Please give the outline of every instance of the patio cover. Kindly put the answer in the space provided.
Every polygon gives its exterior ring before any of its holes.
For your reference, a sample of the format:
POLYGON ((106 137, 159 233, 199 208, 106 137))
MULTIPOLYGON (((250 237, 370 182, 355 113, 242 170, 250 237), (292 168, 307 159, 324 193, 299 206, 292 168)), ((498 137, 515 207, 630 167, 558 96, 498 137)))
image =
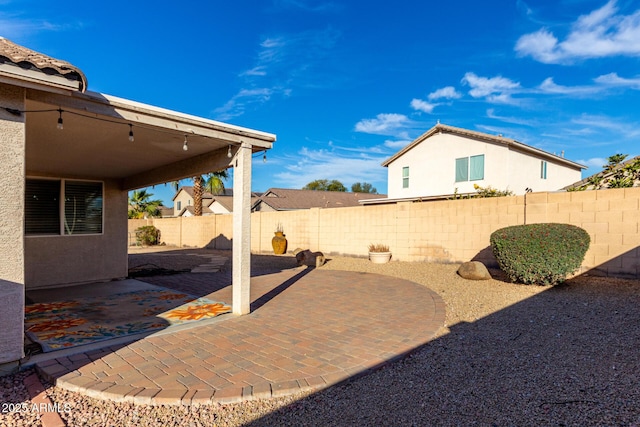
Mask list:
POLYGON ((275 139, 275 135, 152 106, 87 90, 87 79, 79 69, 70 64, 33 51, 0 37, 0 142, 7 148, 2 158, 6 173, 0 194, 0 230, 3 237, 0 242, 0 253, 16 260, 0 268, 0 280, 24 284, 23 204, 25 176, 110 180, 119 183, 119 190, 123 192, 233 167, 234 210, 233 281, 233 312, 245 315, 249 310, 249 288, 251 165, 252 153, 270 149, 275 139), (57 129, 58 120, 63 119, 63 129, 57 129), (20 218, 9 219, 17 212, 20 218), (23 253, 16 255, 16 247, 23 253))

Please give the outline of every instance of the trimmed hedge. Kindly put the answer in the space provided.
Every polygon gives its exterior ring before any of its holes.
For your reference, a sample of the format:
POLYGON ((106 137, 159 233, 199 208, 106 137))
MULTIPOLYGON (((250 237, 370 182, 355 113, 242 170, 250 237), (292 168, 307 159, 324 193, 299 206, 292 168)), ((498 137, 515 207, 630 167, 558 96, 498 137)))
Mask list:
POLYGON ((505 272, 512 282, 518 282, 526 284, 551 285, 563 282, 567 276, 578 270, 590 245, 590 238, 587 232, 582 228, 568 224, 547 223, 506 227, 495 231, 490 237, 491 247, 501 269, 505 272))

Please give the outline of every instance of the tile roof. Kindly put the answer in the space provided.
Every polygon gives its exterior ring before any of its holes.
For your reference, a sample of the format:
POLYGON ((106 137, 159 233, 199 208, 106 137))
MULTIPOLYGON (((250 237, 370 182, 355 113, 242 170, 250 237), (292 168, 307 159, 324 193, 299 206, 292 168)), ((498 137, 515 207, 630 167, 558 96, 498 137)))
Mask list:
MULTIPOLYGON (((176 193, 173 198, 175 200, 176 196, 183 190, 192 198, 193 198, 193 186, 182 186, 176 193)), ((210 192, 204 191, 202 197, 204 199, 211 199, 214 197, 213 196, 210 192)))
MULTIPOLYGON (((195 208, 193 205, 189 205, 182 209, 178 216, 184 216, 185 212, 189 212, 193 217, 195 213, 195 208)), ((214 213, 212 212, 210 208, 203 206, 202 210, 202 214, 205 215, 210 215, 214 213)))
POLYGON ((292 189, 271 188, 266 192, 252 205, 254 208, 260 203, 264 203, 276 210, 291 210, 315 208, 329 208, 359 206, 359 200, 387 197, 385 195, 365 193, 361 193, 330 191, 323 191, 292 189))
MULTIPOLYGON (((621 162, 611 169, 607 169, 605 164, 605 169, 599 172, 567 186, 560 190, 589 190, 611 188, 609 185, 609 181, 615 178, 616 174, 623 169, 632 167, 640 164, 640 155, 621 162), (595 185, 594 182, 599 182, 601 185, 595 185)), ((634 187, 640 186, 640 180, 634 178, 632 174, 625 174, 631 177, 634 187)))
POLYGON ((215 196, 213 200, 213 202, 217 202, 229 212, 233 212, 233 196, 215 196))
POLYGON ((22 68, 30 68, 39 70, 46 74, 57 74, 71 80, 79 82, 80 86, 80 91, 84 92, 87 87, 87 80, 85 75, 80 69, 65 61, 59 60, 37 52, 16 44, 5 38, 0 37, 0 63, 7 62, 11 63, 22 68))

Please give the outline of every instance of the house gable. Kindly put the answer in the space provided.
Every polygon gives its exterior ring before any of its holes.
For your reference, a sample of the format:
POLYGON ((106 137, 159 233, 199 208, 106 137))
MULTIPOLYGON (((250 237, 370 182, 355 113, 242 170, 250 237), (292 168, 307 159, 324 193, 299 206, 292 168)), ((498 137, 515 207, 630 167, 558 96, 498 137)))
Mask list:
POLYGON ((536 191, 554 191, 579 178, 584 166, 566 159, 508 138, 438 124, 381 164, 388 168, 388 190, 390 198, 430 197, 458 193, 475 193, 475 186, 492 187, 501 190, 509 190, 517 194, 523 194, 528 187, 536 191))

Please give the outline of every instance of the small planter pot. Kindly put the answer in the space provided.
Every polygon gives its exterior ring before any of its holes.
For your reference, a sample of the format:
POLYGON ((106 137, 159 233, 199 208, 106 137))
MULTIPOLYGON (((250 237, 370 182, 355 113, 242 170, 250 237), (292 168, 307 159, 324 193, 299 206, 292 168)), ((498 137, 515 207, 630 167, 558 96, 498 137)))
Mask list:
POLYGON ((392 253, 390 252, 369 252, 369 258, 372 263, 380 264, 387 263, 391 259, 392 253))

